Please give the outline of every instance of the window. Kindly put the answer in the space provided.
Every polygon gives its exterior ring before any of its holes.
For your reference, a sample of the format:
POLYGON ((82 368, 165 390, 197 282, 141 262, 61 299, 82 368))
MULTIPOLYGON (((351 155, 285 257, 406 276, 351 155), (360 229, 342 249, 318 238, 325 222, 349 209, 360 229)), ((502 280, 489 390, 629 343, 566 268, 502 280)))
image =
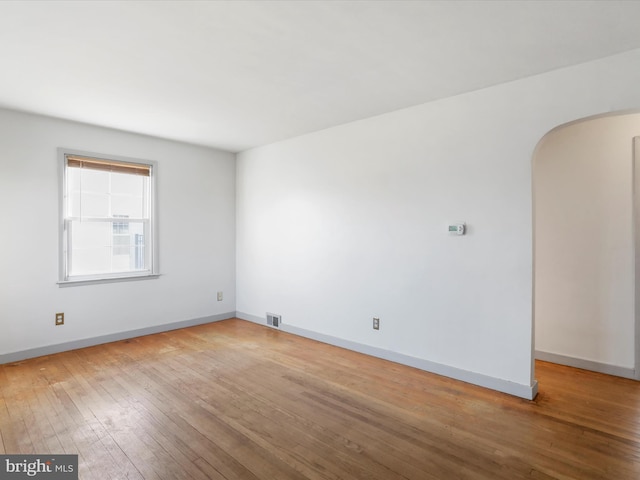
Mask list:
POLYGON ((140 162, 136 160, 82 153, 60 149, 60 156, 62 165, 61 212, 61 227, 60 242, 61 248, 60 283, 88 282, 157 276, 157 266, 154 222, 155 202, 154 194, 155 166, 153 162, 140 162))

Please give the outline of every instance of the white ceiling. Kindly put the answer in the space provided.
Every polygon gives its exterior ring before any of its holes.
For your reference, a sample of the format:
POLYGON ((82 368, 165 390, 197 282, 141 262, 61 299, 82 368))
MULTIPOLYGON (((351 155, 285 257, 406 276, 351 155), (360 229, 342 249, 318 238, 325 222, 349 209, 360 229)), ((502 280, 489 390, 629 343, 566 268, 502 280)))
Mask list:
POLYGON ((640 47, 640 2, 634 1, 264 1, 125 1, 16 2, 0 1, 0 106, 215 147, 235 152, 324 128, 634 49, 640 47))

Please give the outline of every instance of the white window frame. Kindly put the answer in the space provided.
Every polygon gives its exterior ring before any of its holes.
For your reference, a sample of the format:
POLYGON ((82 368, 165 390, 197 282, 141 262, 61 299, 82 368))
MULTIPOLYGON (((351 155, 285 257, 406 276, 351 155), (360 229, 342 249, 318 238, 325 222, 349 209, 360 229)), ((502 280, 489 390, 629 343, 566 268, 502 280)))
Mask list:
MULTIPOLYGON (((58 148, 59 178, 59 274, 58 286, 66 286, 138 280, 159 278, 157 220, 157 162, 113 155, 109 155, 64 148, 58 148), (85 157, 89 159, 107 161, 111 163, 136 164, 149 168, 149 219, 145 229, 148 233, 148 238, 145 238, 145 247, 149 268, 143 271, 111 273, 104 273, 92 275, 74 276, 69 276, 69 267, 71 251, 69 247, 70 235, 67 199, 68 192, 67 177, 67 156, 76 156, 85 157)), ((113 222, 112 218, 104 221, 113 222)))

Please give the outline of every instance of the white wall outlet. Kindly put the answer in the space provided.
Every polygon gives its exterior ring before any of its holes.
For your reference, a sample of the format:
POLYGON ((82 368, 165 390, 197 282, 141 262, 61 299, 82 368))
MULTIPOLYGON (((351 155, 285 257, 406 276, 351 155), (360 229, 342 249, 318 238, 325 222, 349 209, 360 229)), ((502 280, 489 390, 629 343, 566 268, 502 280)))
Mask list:
POLYGON ((380 326, 380 319, 377 317, 373 317, 373 329, 375 330, 379 330, 380 326))
POLYGON ((223 293, 222 291, 218 291, 217 294, 217 301, 222 301, 223 299, 223 293))

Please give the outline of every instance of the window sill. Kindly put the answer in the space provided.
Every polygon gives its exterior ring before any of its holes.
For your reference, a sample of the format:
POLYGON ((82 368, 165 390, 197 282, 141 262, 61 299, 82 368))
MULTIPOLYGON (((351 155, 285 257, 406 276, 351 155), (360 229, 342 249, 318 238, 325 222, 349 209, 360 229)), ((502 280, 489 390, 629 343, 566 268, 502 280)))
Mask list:
POLYGON ((147 274, 145 275, 136 275, 106 278, 82 279, 59 281, 57 283, 60 288, 67 287, 87 285, 111 283, 156 279, 160 278, 160 274, 147 274))

